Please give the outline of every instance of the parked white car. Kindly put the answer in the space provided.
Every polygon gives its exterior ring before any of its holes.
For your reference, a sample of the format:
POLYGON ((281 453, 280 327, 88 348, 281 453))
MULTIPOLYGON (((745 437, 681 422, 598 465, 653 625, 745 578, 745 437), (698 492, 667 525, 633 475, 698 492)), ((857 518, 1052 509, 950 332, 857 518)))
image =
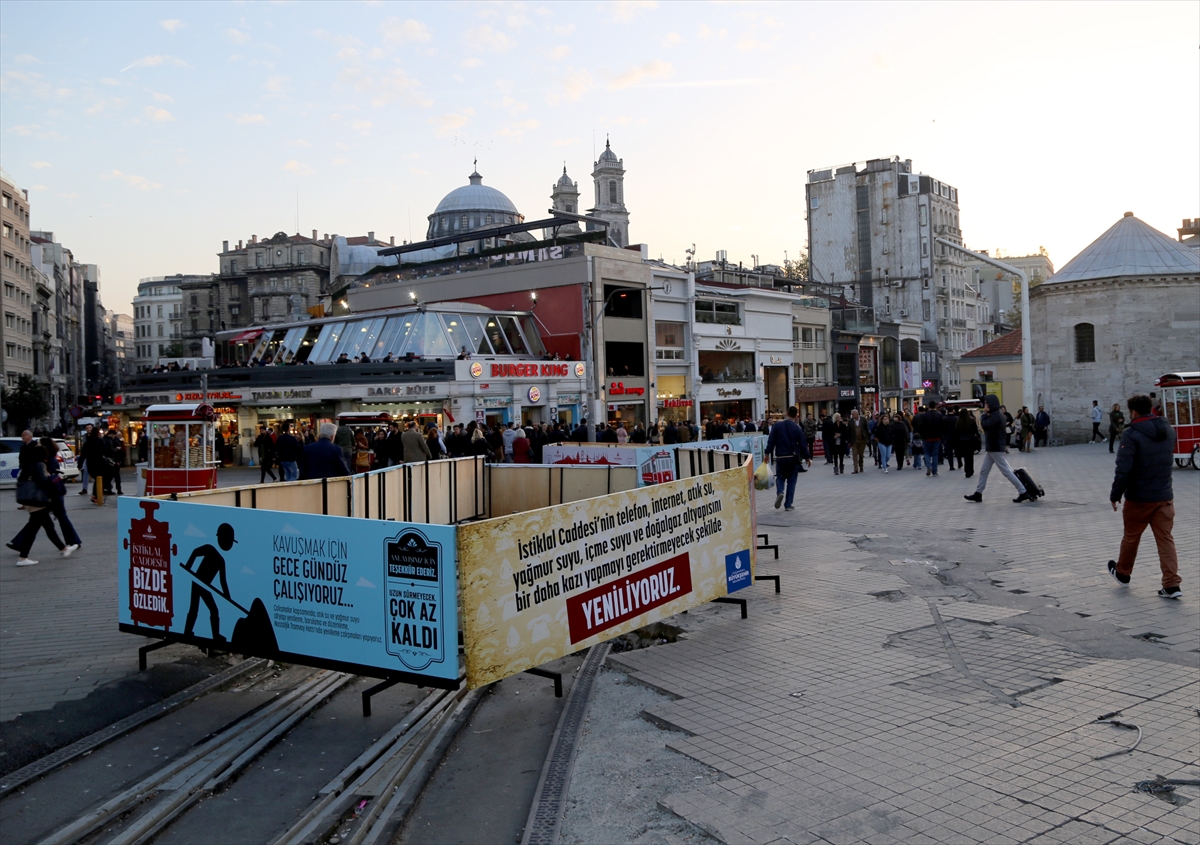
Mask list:
MULTIPOLYGON (((2 437, 0 441, 0 486, 15 486, 19 471, 19 454, 22 444, 21 437, 2 437)), ((77 463, 73 449, 65 440, 55 439, 59 452, 58 457, 61 464, 61 472, 66 480, 75 481, 81 477, 81 471, 77 463)))

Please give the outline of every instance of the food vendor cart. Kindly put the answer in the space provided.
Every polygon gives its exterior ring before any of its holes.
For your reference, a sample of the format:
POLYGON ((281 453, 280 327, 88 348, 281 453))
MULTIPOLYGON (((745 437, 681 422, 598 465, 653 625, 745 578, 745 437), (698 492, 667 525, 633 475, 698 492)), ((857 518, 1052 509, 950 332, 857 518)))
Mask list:
POLYGON ((215 423, 218 418, 214 408, 207 404, 162 404, 149 406, 144 413, 145 435, 149 437, 148 462, 140 470, 144 475, 144 491, 139 477, 139 491, 150 496, 215 488, 219 457, 216 453, 215 423))

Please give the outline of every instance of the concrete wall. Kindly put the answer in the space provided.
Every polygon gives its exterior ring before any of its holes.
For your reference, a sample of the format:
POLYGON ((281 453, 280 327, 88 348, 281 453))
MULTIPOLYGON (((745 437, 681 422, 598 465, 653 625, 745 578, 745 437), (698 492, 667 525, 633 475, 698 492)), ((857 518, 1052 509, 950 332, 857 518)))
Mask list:
POLYGON ((1123 404, 1130 395, 1155 391, 1154 380, 1166 373, 1200 369, 1200 276, 1042 284, 1031 292, 1032 351, 1035 371, 1035 401, 1045 405, 1054 422, 1054 434, 1069 443, 1086 441, 1091 431, 1089 411, 1095 399, 1106 412, 1115 401, 1123 404), (1074 326, 1079 323, 1092 323, 1095 328, 1095 362, 1075 363, 1074 326))

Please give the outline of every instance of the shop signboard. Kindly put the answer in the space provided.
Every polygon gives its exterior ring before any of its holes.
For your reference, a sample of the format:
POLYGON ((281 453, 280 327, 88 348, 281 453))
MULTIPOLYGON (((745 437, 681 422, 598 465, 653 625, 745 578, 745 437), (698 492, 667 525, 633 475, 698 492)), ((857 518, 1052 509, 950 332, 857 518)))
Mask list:
POLYGON ((457 686, 458 670, 455 527, 237 508, 125 497, 118 501, 119 623, 123 631, 180 640, 203 647, 380 677, 413 676, 432 686, 457 686))
POLYGON ((749 464, 729 470, 457 527, 468 687, 475 688, 575 652, 752 585, 755 544, 749 464))

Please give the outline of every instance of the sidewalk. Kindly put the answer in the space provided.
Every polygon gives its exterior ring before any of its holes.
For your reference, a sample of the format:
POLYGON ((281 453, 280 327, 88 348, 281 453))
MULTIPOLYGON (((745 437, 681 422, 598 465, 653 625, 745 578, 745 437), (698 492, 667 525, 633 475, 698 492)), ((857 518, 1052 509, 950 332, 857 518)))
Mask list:
MULTIPOLYGON (((678 643, 612 656, 609 662, 678 699, 646 715, 686 733, 667 746, 720 770, 727 780, 661 798, 659 804, 728 842, 795 843, 1062 842, 1200 842, 1196 805, 1178 806, 1132 790, 1136 782, 1156 777, 1200 779, 1197 706, 1200 701, 1200 530, 1200 471, 1177 470, 1174 477, 1183 601, 1162 600, 1154 541, 1146 538, 1130 587, 1118 586, 1103 568, 1120 543, 1121 521, 1107 502, 1113 460, 1104 449, 1075 446, 1011 456, 1014 466, 1027 466, 1048 493, 1043 502, 1016 506, 1012 486, 993 472, 982 506, 962 500, 974 483, 943 467, 939 479, 912 471, 837 476, 821 461, 801 477, 795 514, 773 510, 773 496, 759 496, 759 529, 782 547, 779 561, 760 551, 759 573, 781 573, 784 591, 777 597, 765 581, 748 590, 750 618, 742 621, 733 607, 714 606, 682 618, 690 633, 678 643), (1095 721, 1114 710, 1144 733, 1136 752, 1094 760, 1132 745, 1137 733, 1095 721)), ((1200 799, 1198 788, 1181 786, 1183 799, 1200 799)))

